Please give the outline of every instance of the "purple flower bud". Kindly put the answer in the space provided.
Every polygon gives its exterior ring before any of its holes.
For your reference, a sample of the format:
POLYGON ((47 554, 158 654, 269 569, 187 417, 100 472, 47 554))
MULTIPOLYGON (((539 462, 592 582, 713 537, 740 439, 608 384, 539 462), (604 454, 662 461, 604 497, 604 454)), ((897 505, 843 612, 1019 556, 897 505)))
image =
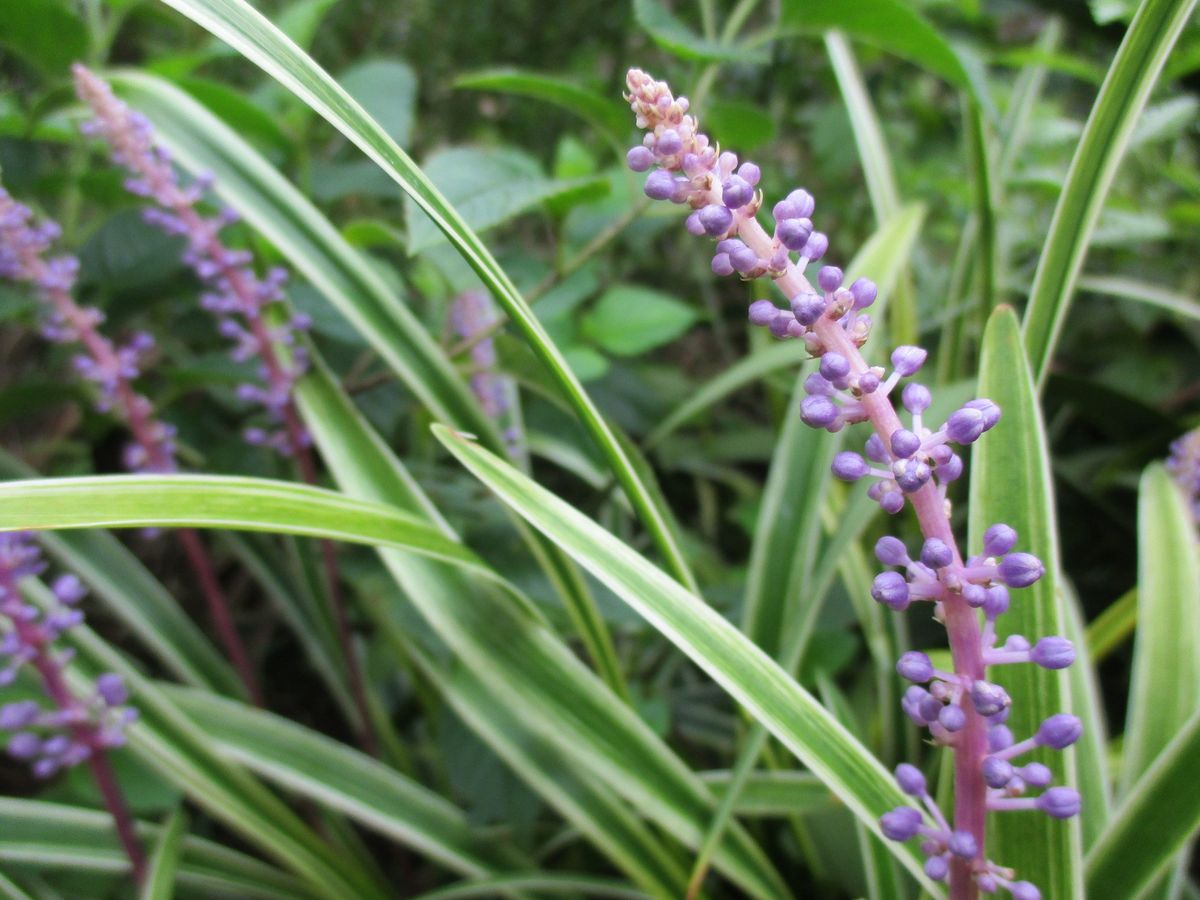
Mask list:
POLYGON ((893 465, 893 474, 896 481, 901 490, 907 493, 912 493, 918 490, 932 478, 932 471, 927 464, 917 459, 900 460, 893 465))
POLYGON ((642 145, 638 145, 630 149, 627 154, 627 163, 630 169, 636 172, 644 172, 654 165, 655 159, 653 152, 648 148, 642 145))
POLYGON ((980 412, 983 417, 985 431, 989 430, 997 424, 1001 416, 1001 411, 998 405, 989 399, 985 398, 979 398, 966 402, 963 407, 974 409, 980 412))
POLYGON ((1030 658, 1036 664, 1048 669, 1061 669, 1069 667, 1075 661, 1075 649, 1071 641, 1061 637, 1051 636, 1040 639, 1034 647, 1030 658))
POLYGON ((948 457, 945 462, 939 463, 936 467, 936 473, 939 479, 944 482, 951 482, 957 480, 963 474, 963 463, 962 458, 952 453, 948 457))
POLYGON ((906 345, 895 348, 891 356, 892 364, 895 372, 906 377, 915 374, 923 365, 927 357, 927 351, 920 347, 906 345))
POLYGON ((892 454, 901 459, 906 459, 912 456, 920 448, 921 440, 914 432, 904 429, 898 429, 890 436, 890 443, 892 454))
POLYGON ((980 437, 984 430, 984 422, 983 415, 977 410, 964 407, 953 413, 946 422, 944 429, 949 439, 957 443, 965 445, 972 443, 980 437))
POLYGON ((880 820, 881 830, 886 837, 892 840, 902 842, 910 839, 917 834, 920 827, 923 823, 923 816, 918 809, 908 806, 902 806, 885 813, 880 820))
POLYGON ((896 666, 896 670, 901 677, 916 683, 928 682, 933 676, 934 672, 932 662, 926 653, 918 651, 906 651, 899 659, 896 666))
POLYGON ((924 542, 921 552, 920 558, 923 563, 933 569, 939 569, 950 565, 953 561, 953 550, 944 542, 937 538, 929 538, 924 542))
POLYGON ((813 232, 811 220, 797 217, 778 220, 776 230, 776 236, 782 245, 790 251, 799 251, 803 249, 813 232))
POLYGON ((7 730, 14 730, 26 727, 34 723, 41 711, 39 705, 33 701, 19 701, 0 706, 0 729, 7 730))
POLYGON ((16 759, 23 760, 31 760, 41 752, 42 746, 41 739, 35 734, 28 732, 22 732, 14 735, 9 741, 7 748, 9 755, 16 759))
POLYGON ((704 232, 713 237, 718 237, 726 233, 733 224, 733 215, 727 207, 715 204, 711 204, 701 209, 698 215, 700 223, 703 227, 704 232))
POLYGON ((748 183, 752 186, 757 185, 761 177, 761 171, 758 165, 751 162, 745 162, 739 168, 737 174, 748 183))
POLYGON ((993 756, 989 756, 984 759, 982 766, 982 772, 984 779, 988 786, 997 789, 1004 788, 1012 780, 1014 773, 1014 767, 1006 760, 993 756))
POLYGON ((999 523, 987 528, 984 537, 984 552, 989 556, 1001 556, 1009 552, 1018 540, 1017 532, 1006 524, 999 523))
POLYGON ((683 147, 682 141, 678 133, 672 129, 666 129, 659 135, 655 145, 655 151, 662 156, 671 156, 677 154, 683 147))
POLYGON ((649 174, 644 185, 644 192, 647 197, 656 200, 669 200, 674 196, 676 188, 676 179, 669 170, 657 169, 649 174))
POLYGON ((1003 688, 993 683, 978 679, 972 683, 970 694, 972 703, 978 713, 983 716, 995 715, 1011 705, 1011 699, 1003 688))
POLYGON ((1075 743, 1082 734, 1083 728, 1081 720, 1077 717, 1066 713, 1060 713, 1047 718, 1040 726, 1035 736, 1035 742, 1039 745, 1061 750, 1075 743))
POLYGON ((867 371, 858 376, 858 388, 864 394, 869 394, 873 393, 878 389, 880 382, 878 375, 872 371, 867 371))
POLYGON ((1018 881, 1009 883, 1008 888, 1011 895, 1011 900, 1041 900, 1042 895, 1036 886, 1027 881, 1018 881))
POLYGON ((810 217, 815 210, 815 201, 810 193, 803 189, 798 189, 789 193, 785 200, 794 207, 800 217, 810 217))
POLYGON ((97 693, 108 706, 118 706, 124 704, 128 699, 128 691, 122 677, 118 673, 111 672, 98 675, 95 684, 97 693))
POLYGON ((872 433, 865 443, 865 451, 868 458, 876 462, 883 463, 889 462, 890 458, 881 438, 878 434, 872 433))
POLYGON ((1009 554, 1002 559, 998 568, 999 578, 1008 586, 1014 588, 1028 587, 1041 578, 1045 571, 1044 567, 1038 558, 1028 553, 1021 552, 1009 554))
POLYGON ((986 603, 987 597, 986 590, 980 586, 972 583, 968 583, 961 586, 961 595, 964 601, 969 606, 974 609, 980 608, 986 603))
POLYGON ((1037 788, 1043 788, 1050 784, 1053 776, 1051 770, 1044 764, 1034 762, 1026 765, 1017 772, 1027 785, 1037 788))
POLYGON ((713 258, 711 264, 711 271, 718 276, 727 276, 732 274, 734 269, 728 253, 717 253, 713 258))
POLYGON ((801 418, 804 423, 815 428, 827 428, 838 420, 839 413, 836 405, 826 397, 820 396, 808 396, 801 402, 801 418))
POLYGON ((776 317, 780 311, 770 299, 761 299, 753 302, 749 308, 749 319, 752 324, 760 326, 765 326, 770 324, 776 317))
POLYGON ((881 508, 890 515, 894 515, 900 512, 904 506, 904 495, 899 491, 886 491, 879 499, 879 503, 881 508))
POLYGON ((874 552, 879 561, 885 565, 899 566, 908 564, 908 555, 904 543, 894 536, 883 536, 876 543, 874 552))
POLYGON ((700 219, 700 214, 697 212, 693 212, 685 219, 685 228, 692 236, 701 236, 706 234, 705 229, 700 219))
POLYGON ((792 306, 798 321, 805 325, 811 325, 817 321, 825 311, 826 305, 824 298, 815 293, 808 293, 793 299, 792 306))
POLYGON ((761 262, 756 253, 744 244, 730 253, 730 260, 735 270, 744 275, 748 275, 760 266, 761 262))
POLYGON ((828 239, 826 235, 820 232, 813 232, 801 250, 801 255, 811 261, 815 261, 820 259, 828 249, 828 239))
POLYGON ((901 394, 902 402, 906 410, 913 414, 919 414, 925 411, 932 403, 931 393, 926 386, 913 382, 906 385, 901 394))
POLYGON ((943 707, 938 713, 937 720, 940 725, 948 731, 952 733, 959 731, 965 726, 967 717, 965 712, 959 706, 951 704, 943 707))
POLYGON ((948 849, 955 855, 965 859, 973 859, 978 853, 978 846, 974 836, 967 830, 957 830, 952 833, 947 843, 948 849))
POLYGON ((52 591, 60 602, 71 606, 83 599, 87 593, 87 589, 78 577, 72 573, 67 573, 56 578, 52 584, 52 591))
POLYGON ((769 329, 774 336, 778 338, 784 338, 789 336, 791 324, 795 321, 793 314, 786 311, 780 310, 776 316, 768 325, 769 329))
POLYGON ((1007 588, 1003 585, 994 585, 986 589, 983 607, 986 617, 994 619, 1008 611, 1010 599, 1007 588))
POLYGON ((839 382, 850 374, 850 365, 847 359, 839 353, 831 351, 822 356, 819 366, 820 374, 831 382, 839 382))
POLYGON ((1000 724, 996 724, 988 729, 988 748, 990 752, 995 753, 1010 747, 1013 743, 1014 739, 1010 730, 1006 725, 1000 724))
POLYGON ((1075 790, 1067 787, 1055 787, 1047 790, 1036 800, 1036 806, 1044 812, 1054 818, 1061 819, 1071 818, 1080 812, 1081 800, 1079 793, 1075 790))
POLYGON ((725 205, 731 209, 737 209, 743 207, 753 199, 754 193, 752 185, 738 175, 732 175, 722 183, 722 199, 725 205))
POLYGON ((895 770, 895 778, 898 785, 903 792, 913 797, 922 797, 926 792, 926 779, 919 769, 909 763, 900 763, 895 770))
POLYGON ((850 451, 844 451, 836 454, 831 468, 834 476, 843 481, 854 482, 866 475, 868 470, 868 465, 861 455, 850 451))
POLYGON ((878 290, 876 284, 868 278, 862 277, 855 280, 850 287, 850 291, 854 299, 854 306, 857 311, 871 306, 877 297, 878 290))
POLYGON ((821 268, 818 274, 818 283, 822 290, 828 293, 832 293, 840 287, 843 281, 844 273, 838 266, 826 265, 821 268))
POLYGON ((947 859, 941 855, 936 855, 928 858, 924 864, 924 870, 927 876, 933 880, 938 881, 944 881, 949 873, 949 864, 947 859))
POLYGON ((1030 649, 1030 642, 1023 635, 1015 634, 1007 638, 1004 644, 1004 650, 1023 652, 1030 649))
POLYGON ((873 582, 872 597, 877 601, 896 611, 903 611, 909 605, 909 590, 907 582, 901 574, 894 572, 883 572, 876 576, 873 582))

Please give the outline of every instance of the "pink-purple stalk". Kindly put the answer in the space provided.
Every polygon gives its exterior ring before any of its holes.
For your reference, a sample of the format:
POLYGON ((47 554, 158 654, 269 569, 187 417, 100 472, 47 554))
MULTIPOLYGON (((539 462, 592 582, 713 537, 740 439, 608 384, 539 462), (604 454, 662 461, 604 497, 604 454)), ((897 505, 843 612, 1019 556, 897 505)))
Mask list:
MULTIPOLYGON (((271 309, 283 302, 287 271, 274 267, 262 279, 254 272, 252 254, 226 246, 219 232, 238 218, 230 208, 208 218, 196 208, 213 179, 204 176, 185 186, 180 184, 167 149, 157 144, 151 123, 116 97, 108 84, 79 63, 72 67, 78 96, 89 106, 94 117, 82 126, 86 134, 106 140, 113 159, 130 173, 126 189, 157 204, 144 210, 146 220, 167 232, 186 238, 185 261, 210 289, 201 299, 204 308, 218 317, 220 332, 235 343, 231 354, 236 361, 259 360, 259 383, 244 383, 237 388, 241 399, 263 406, 272 428, 247 428, 243 435, 250 444, 270 447, 295 460, 305 483, 317 484, 318 472, 308 432, 303 424, 293 396, 294 384, 307 368, 307 354, 296 338, 311 325, 307 316, 298 314, 282 325, 270 322, 271 309), (289 348, 286 359, 280 348, 289 348)), ((370 715, 362 666, 354 647, 332 542, 318 541, 338 637, 347 668, 351 692, 360 721, 362 746, 376 756, 380 748, 370 715)))
MULTIPOLYGON (((61 235, 58 226, 49 220, 34 225, 31 211, 0 187, 0 278, 30 284, 49 312, 42 331, 45 338, 60 343, 79 343, 84 350, 73 359, 76 371, 97 387, 97 410, 117 413, 133 435, 122 456, 127 468, 134 472, 164 474, 176 471, 174 427, 156 419, 150 400, 136 390, 134 383, 145 355, 155 346, 151 335, 137 332, 124 346, 117 346, 98 330, 105 317, 99 309, 77 305, 73 293, 79 260, 69 255, 46 257, 51 245, 61 235)), ((180 529, 175 532, 205 598, 209 614, 228 655, 253 701, 262 706, 262 698, 256 674, 238 632, 209 555, 195 529, 180 529)))
POLYGON ((801 339, 820 365, 806 383, 801 417, 809 425, 835 432, 852 423, 868 422, 874 432, 865 447, 869 461, 850 450, 836 455, 832 470, 841 480, 873 479, 869 493, 890 514, 912 505, 925 540, 919 558, 913 561, 898 538, 884 537, 875 548, 880 560, 905 572, 886 571, 875 579, 874 599, 898 611, 915 601, 930 601, 948 633, 955 671, 938 672, 924 653, 906 652, 896 667, 911 682, 902 706, 913 721, 929 728, 934 741, 954 750, 954 815, 949 822, 928 794, 922 772, 906 763, 895 770, 900 788, 919 802, 884 814, 879 829, 892 840, 922 839, 926 874, 937 880, 948 879, 953 900, 969 900, 1005 887, 1016 900, 1037 900, 1039 890, 985 857, 987 811, 1037 809, 1061 819, 1078 813, 1079 793, 1068 787, 1049 787, 1050 771, 1036 762, 1017 768, 1010 761, 1037 747, 1066 748, 1079 737, 1080 720, 1066 714, 1051 717, 1028 739, 1016 743, 1005 724, 1011 700, 1001 687, 986 680, 987 666, 1027 661, 1054 669, 1070 666, 1075 654, 1069 640, 1046 637, 1034 644, 1015 634, 997 649, 996 618, 1009 607, 1008 589, 1029 586, 1045 572, 1032 554, 1011 552, 1018 535, 1005 524, 989 528, 982 553, 963 559, 951 527, 946 487, 963 473, 962 462, 950 444, 971 444, 999 421, 1000 409, 989 400, 971 400, 935 430, 922 421, 931 400, 927 387, 909 382, 900 394, 912 425, 906 429, 890 397, 901 379, 917 373, 927 356, 920 347, 899 347, 892 353, 892 373, 867 363, 860 351, 870 332, 871 318, 863 311, 875 301, 877 287, 865 277, 844 288, 842 270, 826 264, 818 273, 816 289, 804 275, 808 264, 824 257, 829 240, 812 225, 815 203, 808 191, 796 190, 774 206, 775 232, 769 235, 758 220, 760 168, 712 145, 689 114, 687 98, 675 98, 667 85, 634 68, 627 75, 627 98, 646 139, 627 153, 631 169, 647 173, 645 194, 689 207, 686 230, 718 240, 712 266, 715 274, 771 278, 789 301, 790 309, 780 309, 770 300, 756 300, 749 308, 749 320, 782 339, 801 339), (1021 796, 1028 787, 1047 788, 1036 798, 1021 796))
POLYGON ((136 710, 126 705, 129 696, 122 678, 116 672, 99 675, 90 696, 81 700, 69 687, 62 667, 71 659, 71 650, 55 650, 54 643, 60 634, 82 622, 83 614, 78 605, 87 592, 77 577, 69 574, 60 576, 52 583, 53 604, 45 609, 26 603, 20 591, 20 581, 40 574, 46 567, 30 535, 19 532, 0 533, 0 616, 7 620, 9 627, 0 643, 0 655, 6 659, 6 667, 0 670, 0 685, 10 685, 24 667, 31 667, 54 708, 46 709, 34 699, 12 702, 0 707, 0 730, 14 732, 6 747, 11 756, 29 763, 36 778, 48 778, 63 770, 86 761, 116 828, 117 835, 130 861, 132 875, 139 884, 144 880, 146 861, 132 818, 108 757, 108 750, 125 744, 125 727, 137 718, 136 710))

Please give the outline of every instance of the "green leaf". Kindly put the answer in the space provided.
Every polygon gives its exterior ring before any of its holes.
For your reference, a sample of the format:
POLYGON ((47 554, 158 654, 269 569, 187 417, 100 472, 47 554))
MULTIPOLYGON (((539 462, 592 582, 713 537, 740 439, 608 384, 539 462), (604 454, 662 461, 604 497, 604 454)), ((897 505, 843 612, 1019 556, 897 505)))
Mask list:
MULTIPOLYGON (((835 808, 836 801, 827 788, 811 773, 795 771, 766 771, 759 770, 750 773, 744 782, 733 810, 738 816, 753 817, 784 817, 824 812, 835 808)), ((705 783, 720 797, 724 796, 730 785, 734 773, 726 770, 701 773, 705 783)))
MULTIPOLYGON (((0 859, 15 866, 30 867, 50 871, 75 870, 100 874, 122 872, 128 867, 128 860, 120 845, 107 812, 17 798, 0 797, 0 815, 6 826, 0 830, 0 859)), ((178 884, 198 892, 275 900, 314 897, 313 893, 294 877, 256 859, 208 840, 188 835, 181 840, 181 856, 177 874, 178 884)), ((138 823, 137 830, 142 841, 157 842, 165 831, 161 826, 138 823)))
POLYGON ((781 36, 792 33, 814 34, 834 29, 841 30, 851 37, 881 48, 941 77, 954 86, 969 91, 973 90, 971 79, 959 56, 938 32, 909 5, 896 0, 858 0, 854 3, 831 3, 826 0, 783 0, 778 32, 781 36))
POLYGON ((211 738, 223 755, 290 791, 321 803, 400 843, 410 847, 462 875, 481 877, 521 865, 499 842, 472 833, 464 814, 449 802, 387 766, 354 749, 279 716, 198 691, 161 686, 167 697, 211 738))
POLYGON ((581 322, 582 333, 613 355, 634 356, 659 347, 678 338, 696 322, 697 314, 693 309, 672 297, 657 291, 633 285, 619 284, 608 289, 584 315, 581 322))
MULTIPOLYGON (((41 536, 42 546, 65 568, 79 575, 106 607, 130 629, 166 670, 187 683, 238 696, 243 696, 244 687, 235 672, 205 634, 183 611, 176 600, 144 565, 111 534, 96 532, 47 533, 41 536)), ((0 475, 6 479, 36 477, 37 473, 0 450, 0 475)))
POLYGON ((633 9, 637 22, 659 46, 681 59, 711 62, 765 62, 768 57, 764 51, 730 43, 705 38, 698 35, 682 22, 658 0, 634 0, 633 9))
POLYGON ((619 147, 627 140, 631 127, 629 109, 619 102, 591 91, 558 77, 516 68, 499 68, 470 73, 458 77, 453 84, 457 88, 497 91, 536 99, 551 103, 577 115, 589 122, 619 147))
POLYGON ((466 548, 418 518, 389 506, 350 499, 333 491, 287 482, 242 477, 175 474, 167 475, 100 476, 3 482, 0 486, 0 530, 31 530, 109 527, 192 527, 275 532, 397 547, 491 574, 491 570, 466 548))
POLYGON ((1196 760, 1200 758, 1200 715, 1195 715, 1158 755, 1128 792, 1104 832, 1088 854, 1086 874, 1087 895, 1094 897, 1138 897, 1169 870, 1175 859, 1200 828, 1200 787, 1195 772, 1196 760))
POLYGON ((247 98, 245 94, 218 82, 195 78, 184 78, 178 84, 245 140, 253 140, 260 146, 264 146, 284 157, 291 157, 293 149, 290 139, 273 116, 247 98))
POLYGON ((1113 652, 1119 646, 1134 633, 1137 621, 1138 596, 1136 586, 1108 606, 1103 612, 1089 623, 1086 629, 1086 639, 1089 653, 1094 662, 1099 663, 1113 652))
MULTIPOLYGON (((441 426, 434 426, 436 436, 457 458, 507 504, 566 551, 677 646, 788 747, 870 829, 879 835, 878 816, 905 801, 888 772, 814 699, 745 636, 709 606, 585 516, 479 446, 441 426)), ((941 891, 923 875, 917 848, 889 842, 890 848, 936 896, 941 891)))
POLYGON ((646 900, 650 896, 641 891, 627 887, 616 881, 589 876, 563 873, 532 873, 506 876, 478 881, 460 883, 418 895, 416 900, 465 900, 469 898, 491 898, 515 891, 530 891, 540 895, 551 895, 584 896, 612 900, 646 900))
POLYGON ((339 83, 386 132, 397 144, 403 146, 409 143, 414 120, 417 95, 417 76, 409 65, 401 61, 388 59, 370 59, 357 63, 341 73, 339 83))
MULTIPOLYGON (((1017 318, 1011 307, 1001 306, 992 315, 984 332, 978 395, 992 399, 1003 411, 999 424, 972 448, 968 549, 982 546, 984 532, 992 523, 1005 522, 1018 531, 1020 549, 1034 554, 1045 564, 1046 574, 1032 586, 1017 592, 1003 624, 1006 631, 1033 639, 1067 633, 1063 604, 1057 593, 1061 571, 1048 448, 1031 373, 1026 363, 1017 318)), ((1019 868, 1020 877, 1037 885, 1046 897, 1078 897, 1082 878, 1081 830, 1078 818, 1062 822, 1044 815, 1026 816, 1011 813, 993 816, 988 828, 990 857, 1019 868)), ((1020 739, 1035 732, 1044 719, 1058 712, 1071 712, 1069 674, 1032 665, 1012 665, 989 670, 989 676, 1006 689, 1013 701, 1008 725, 1020 739)), ((1059 752, 1040 748, 1032 756, 1052 769, 1057 784, 1077 785, 1075 747, 1059 752)))
POLYGON ((72 63, 86 55, 89 42, 87 30, 82 20, 57 0, 22 0, 18 3, 7 4, 0 22, 0 45, 38 68, 46 75, 60 76, 72 63))
POLYGON ((183 848, 183 839, 187 829, 187 818, 182 809, 177 809, 171 814, 161 830, 150 856, 145 880, 139 891, 139 900, 172 900, 179 871, 183 848))
POLYGON ((1081 290, 1122 299, 1132 300, 1172 312, 1194 321, 1200 321, 1200 304, 1187 294, 1152 284, 1140 279, 1126 278, 1118 276, 1085 276, 1079 277, 1078 286, 1081 290))
POLYGON ((1196 5, 1196 0, 1148 0, 1141 4, 1121 44, 1093 106, 1064 183, 1039 260, 1023 321, 1023 336, 1037 384, 1043 385, 1098 219, 1127 146, 1164 63, 1196 5))
POLYGON ((1143 474, 1139 489, 1138 520, 1138 611, 1126 728, 1123 743, 1120 794, 1127 793, 1168 743, 1200 707, 1200 603, 1200 566, 1193 523, 1181 492, 1163 466, 1154 464, 1143 474))
POLYGON ((337 0, 297 0, 285 8, 275 19, 275 25, 297 45, 303 48, 310 47, 328 11, 336 5, 337 0))
POLYGON ((714 100, 706 104, 704 112, 704 122, 711 136, 730 146, 736 146, 740 153, 749 153, 774 141, 776 136, 775 119, 759 105, 747 102, 726 100, 714 100))
MULTIPOLYGON (((560 181, 548 177, 534 158, 514 148, 483 148, 457 147, 439 151, 425 161, 424 173, 447 200, 457 208, 467 227, 479 232, 500 224, 543 203, 576 191, 580 186, 605 183, 602 179, 560 181)), ((410 199, 406 205, 409 253, 415 254, 445 240, 436 223, 423 213, 420 203, 410 199)))
MULTIPOLYGON (((391 176, 437 225, 497 299, 558 385, 561 392, 599 448, 673 574, 688 586, 695 586, 694 577, 661 510, 617 439, 524 299, 478 237, 415 164, 357 104, 330 77, 305 54, 284 39, 274 27, 243 0, 163 0, 228 43, 283 84, 339 130, 391 176)), ((491 427, 482 433, 493 433, 492 446, 501 447, 491 427)))

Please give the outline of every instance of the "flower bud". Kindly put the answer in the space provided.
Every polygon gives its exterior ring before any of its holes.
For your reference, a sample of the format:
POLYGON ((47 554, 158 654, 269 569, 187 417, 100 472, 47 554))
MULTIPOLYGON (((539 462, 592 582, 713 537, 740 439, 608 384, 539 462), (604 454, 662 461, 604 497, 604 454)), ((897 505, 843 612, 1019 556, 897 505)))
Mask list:
POLYGON ((908 806, 902 806, 885 813, 880 820, 880 826, 883 833, 887 838, 896 841, 907 841, 917 834, 920 827, 923 823, 923 816, 918 809, 908 806))
POLYGON ((1017 532, 1006 524, 999 523, 993 525, 986 530, 984 537, 984 552, 989 556, 1001 556, 1009 552, 1016 543, 1018 538, 1017 532))
POLYGON ((843 481, 854 483, 868 473, 868 466, 865 460, 859 454, 849 451, 844 451, 836 454, 831 468, 834 476, 843 481))
POLYGON ((926 794, 927 787, 925 777, 919 769, 909 763, 902 763, 895 768, 895 777, 898 785, 903 792, 911 796, 920 797, 926 794))
POLYGON ((927 357, 927 351, 919 347, 906 345, 895 348, 891 356, 891 360, 895 371, 902 376, 910 376, 916 373, 924 363, 927 357))
POLYGON ((925 653, 918 651, 908 651, 901 655, 896 666, 896 671, 904 678, 912 682, 921 683, 929 681, 933 676, 934 672, 931 660, 925 653))
POLYGON ((1054 818, 1065 819, 1073 817, 1081 810, 1081 799, 1079 794, 1076 790, 1066 787, 1055 787, 1047 790, 1036 801, 1037 808, 1054 818))
POLYGON ((1041 578, 1045 571, 1044 566, 1038 558, 1028 553, 1020 552, 1007 555, 1001 561, 998 568, 999 579, 1011 588, 1021 588, 1028 587, 1041 578))
POLYGON ((877 601, 896 611, 903 611, 909 605, 909 591, 907 582, 901 574, 894 572, 883 572, 876 576, 873 582, 872 597, 877 601))
POLYGON ((1060 713, 1049 717, 1040 726, 1035 736, 1035 742, 1040 745, 1049 747, 1053 749, 1061 750, 1076 742, 1081 735, 1083 728, 1081 720, 1076 716, 1064 713, 1060 713))
POLYGON ((1071 641, 1061 637, 1053 636, 1040 639, 1034 647, 1031 654, 1031 660, 1038 665, 1048 669, 1061 669, 1069 667, 1075 661, 1075 649, 1071 641))

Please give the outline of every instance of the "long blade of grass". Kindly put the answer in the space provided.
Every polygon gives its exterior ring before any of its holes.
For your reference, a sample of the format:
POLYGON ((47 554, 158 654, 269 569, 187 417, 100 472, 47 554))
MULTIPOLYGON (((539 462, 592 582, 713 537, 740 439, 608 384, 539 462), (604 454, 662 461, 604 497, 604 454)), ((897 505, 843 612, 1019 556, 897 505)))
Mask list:
POLYGON ((1137 624, 1138 588, 1133 587, 1112 603, 1098 616, 1088 624, 1085 633, 1089 652, 1094 662, 1098 664, 1133 634, 1137 624))
POLYGON ((162 0, 226 42, 285 86, 348 138, 394 180, 432 220, 491 291, 547 370, 609 463, 615 475, 672 573, 687 587, 696 587, 691 570, 667 523, 628 456, 558 349, 515 286, 476 234, 407 155, 388 135, 323 69, 243 0, 162 0))
MULTIPOLYGON (((554 541, 671 640, 780 740, 874 832, 879 833, 878 816, 904 800, 889 774, 823 707, 741 632, 677 582, 573 508, 473 442, 440 426, 434 426, 435 434, 458 459, 506 503, 554 541)), ((923 875, 916 849, 892 843, 893 852, 938 896, 941 891, 923 875)))
POLYGON ((1091 111, 1061 191, 1033 281, 1023 321, 1023 335, 1036 383, 1043 386, 1095 227, 1129 140, 1166 60, 1195 7, 1197 0, 1147 0, 1140 4, 1113 61, 1091 111))
POLYGON ((181 809, 176 809, 168 818, 154 844, 150 857, 145 881, 139 892, 139 900, 172 900, 182 860, 183 840, 187 825, 187 816, 181 809))
MULTIPOLYGON (((1022 348, 1018 319, 1010 307, 1000 307, 991 317, 984 334, 979 393, 999 404, 1003 415, 995 429, 972 449, 968 549, 982 546, 983 533, 992 523, 1005 522, 1018 531, 1021 547, 1041 558, 1047 574, 1030 588, 1014 593, 1012 607, 1001 626, 1034 640, 1047 635, 1067 634, 1062 604, 1056 592, 1061 571, 1048 449, 1031 373, 1022 348)), ((1078 818, 1064 822, 1040 815, 1034 817, 1000 814, 989 823, 989 856, 1020 866, 1021 877, 1038 885, 1049 897, 1078 896, 1082 881, 1081 833, 1078 818)), ((988 675, 1006 688, 1013 701, 1008 726, 1021 738, 1033 734, 1047 716, 1070 709, 1070 685, 1067 672, 1047 670, 1034 665, 1005 666, 988 675)), ((1076 784, 1076 754, 1084 748, 1069 748, 1063 752, 1040 750, 1035 757, 1054 771, 1056 783, 1076 784)))
POLYGON ((1127 793, 1173 737, 1200 707, 1200 570, 1193 523, 1182 495, 1164 467, 1157 464, 1146 469, 1139 487, 1138 524, 1138 606, 1127 722, 1124 736, 1119 794, 1127 793))
POLYGON ((1079 278, 1078 287, 1083 290, 1120 299, 1128 299, 1175 313, 1193 321, 1200 321, 1200 304, 1187 294, 1151 284, 1143 280, 1113 276, 1085 275, 1079 278))

